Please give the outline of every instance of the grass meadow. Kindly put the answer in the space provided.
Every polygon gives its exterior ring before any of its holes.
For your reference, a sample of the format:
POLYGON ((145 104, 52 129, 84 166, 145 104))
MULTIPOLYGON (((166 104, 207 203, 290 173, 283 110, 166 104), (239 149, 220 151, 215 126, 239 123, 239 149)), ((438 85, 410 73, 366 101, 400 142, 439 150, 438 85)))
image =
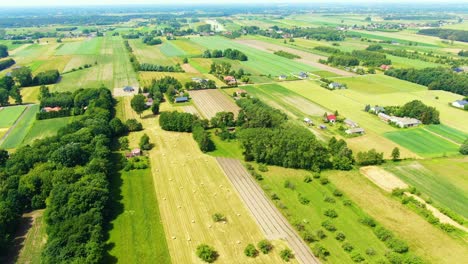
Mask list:
POLYGON ((42 120, 36 120, 29 130, 27 134, 23 139, 22 144, 29 144, 33 142, 38 139, 42 139, 47 137, 56 135, 56 134, 59 129, 64 127, 72 121, 74 117, 63 117, 61 118, 57 118, 42 120))
POLYGON ((3 142, 0 147, 6 149, 13 149, 19 146, 27 135, 30 129, 36 120, 36 114, 39 110, 39 105, 32 105, 26 109, 23 117, 18 122, 15 128, 11 132, 11 133, 3 142))
POLYGON ((12 126, 18 118, 19 118, 26 108, 26 106, 11 106, 9 107, 3 107, 3 108, 0 112, 0 128, 7 128, 12 126))
POLYGON ((397 176, 408 184, 414 186, 422 193, 423 197, 428 197, 437 205, 450 209, 468 219, 468 205, 466 202, 468 199, 468 183, 466 177, 466 173, 468 170, 468 158, 441 158, 439 159, 430 159, 418 161, 407 161, 385 165, 384 168, 397 176))

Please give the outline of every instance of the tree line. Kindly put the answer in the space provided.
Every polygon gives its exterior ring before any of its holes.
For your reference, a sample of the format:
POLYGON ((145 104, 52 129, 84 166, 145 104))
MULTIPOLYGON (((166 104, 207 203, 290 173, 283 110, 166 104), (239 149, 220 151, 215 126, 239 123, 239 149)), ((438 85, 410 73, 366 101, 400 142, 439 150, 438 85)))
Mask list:
POLYGON ((385 75, 391 76, 400 79, 408 81, 426 86, 431 90, 443 90, 451 92, 465 96, 468 96, 468 75, 464 74, 455 74, 452 70, 440 67, 436 68, 432 68, 416 69, 412 68, 408 69, 392 69, 385 71, 385 75))
POLYGON ((5 76, 1 78, 0 79, 0 106, 4 106, 9 105, 9 98, 10 96, 14 99, 16 104, 21 104, 22 102, 22 96, 20 91, 20 87, 15 83, 14 79, 10 76, 5 76))
POLYGON ((332 65, 337 66, 344 66, 346 67, 362 65, 365 66, 376 67, 380 66, 384 64, 389 65, 392 63, 391 60, 386 57, 386 55, 376 51, 377 50, 353 50, 351 53, 347 52, 342 52, 337 49, 324 47, 316 50, 318 50, 333 54, 333 55, 328 57, 326 61, 323 60, 319 61, 323 63, 325 62, 332 65))
POLYGON ((13 59, 10 58, 0 61, 0 71, 10 67, 16 63, 13 59))
POLYGON ((28 145, 18 148, 16 152, 0 159, 0 174, 2 178, 0 192, 0 206, 2 213, 0 219, 0 248, 4 249, 10 246, 11 240, 20 220, 22 212, 46 207, 45 218, 47 226, 46 230, 48 238, 42 253, 42 262, 47 263, 102 263, 105 252, 104 226, 108 212, 106 208, 109 200, 108 178, 114 167, 110 155, 111 139, 118 134, 110 124, 113 119, 115 103, 109 90, 102 88, 94 90, 95 97, 90 98, 86 112, 70 124, 58 131, 57 135, 36 141, 32 145, 28 145))
POLYGON ((240 51, 236 49, 231 49, 229 48, 224 50, 205 50, 202 55, 203 58, 220 58, 224 57, 233 60, 246 61, 249 59, 248 58, 245 54, 240 51))
POLYGON ((0 44, 0 58, 4 58, 9 56, 8 49, 8 47, 6 45, 0 44))
POLYGON ((407 103, 402 106, 390 106, 384 107, 386 113, 392 115, 400 117, 406 117, 415 118, 419 120, 424 124, 440 124, 439 111, 435 107, 427 106, 422 102, 418 100, 414 100, 407 103))
POLYGON ((449 29, 441 28, 430 28, 428 29, 422 29, 418 31, 418 34, 433 36, 435 36, 444 39, 466 42, 468 42, 468 31, 466 30, 449 29))

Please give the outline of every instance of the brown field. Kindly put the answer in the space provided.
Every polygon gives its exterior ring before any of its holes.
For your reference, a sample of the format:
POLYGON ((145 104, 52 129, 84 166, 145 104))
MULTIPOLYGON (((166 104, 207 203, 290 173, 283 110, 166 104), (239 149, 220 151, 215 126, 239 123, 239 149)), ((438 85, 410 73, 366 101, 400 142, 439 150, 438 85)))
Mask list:
POLYGON ((186 64, 182 64, 181 66, 184 71, 188 73, 199 73, 197 74, 201 73, 191 65, 187 63, 186 64))
POLYGON ((189 91, 190 95, 197 107, 201 112, 204 117, 210 119, 216 115, 216 113, 225 111, 233 112, 236 117, 240 108, 233 101, 220 91, 216 89, 209 90, 189 91))
POLYGON ((234 40, 237 42, 251 47, 271 53, 281 50, 297 55, 301 57, 300 59, 295 59, 296 61, 330 72, 343 76, 354 76, 354 73, 335 68, 330 66, 319 63, 319 59, 326 59, 325 56, 318 55, 303 51, 287 47, 266 42, 258 40, 234 40))
POLYGON ((201 116, 199 112, 196 108, 197 107, 191 106, 183 106, 184 112, 193 114, 194 115, 201 116))
POLYGON ((255 219, 262 229, 268 239, 283 239, 287 241, 294 253, 296 259, 301 263, 307 264, 316 263, 320 263, 313 255, 310 249, 294 230, 290 224, 278 210, 269 200, 265 195, 263 191, 252 178, 248 171, 244 167, 241 162, 235 159, 221 158, 217 158, 218 163, 230 180, 255 219))
POLYGON ((391 191, 397 188, 403 189, 408 188, 408 185, 391 173, 379 167, 373 166, 368 166, 366 167, 361 167, 360 172, 375 184, 384 190, 388 192, 393 192, 391 191))

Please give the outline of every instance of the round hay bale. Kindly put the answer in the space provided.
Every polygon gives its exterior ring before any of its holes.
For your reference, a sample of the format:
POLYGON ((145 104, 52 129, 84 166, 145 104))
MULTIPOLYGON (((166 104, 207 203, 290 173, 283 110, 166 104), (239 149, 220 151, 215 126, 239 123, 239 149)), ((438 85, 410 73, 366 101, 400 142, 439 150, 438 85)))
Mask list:
POLYGON ((172 181, 172 178, 170 178, 169 181, 172 181))
POLYGON ((237 213, 237 216, 241 216, 241 214, 237 213))
POLYGON ((208 228, 212 228, 212 227, 211 223, 208 227, 208 228))
POLYGON ((191 238, 187 238, 187 241, 191 241, 191 238))
POLYGON ((175 240, 177 238, 174 236, 172 236, 172 239, 175 240))
POLYGON ((183 207, 179 206, 178 205, 178 209, 181 209, 183 207))
POLYGON ((195 220, 193 218, 191 222, 194 223, 195 223, 195 220))
POLYGON ((236 243, 239 244, 242 242, 238 240, 237 239, 236 243))

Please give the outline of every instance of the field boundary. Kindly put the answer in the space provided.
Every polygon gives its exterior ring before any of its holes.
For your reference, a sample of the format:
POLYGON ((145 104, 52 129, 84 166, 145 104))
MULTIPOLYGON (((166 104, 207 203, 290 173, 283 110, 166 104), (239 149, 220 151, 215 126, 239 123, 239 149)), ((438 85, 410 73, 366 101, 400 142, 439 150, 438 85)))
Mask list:
POLYGON ((307 244, 303 241, 290 224, 275 206, 271 202, 266 196, 262 190, 252 178, 248 171, 243 166, 239 160, 226 158, 216 158, 220 167, 229 179, 250 212, 265 234, 268 239, 282 239, 286 240, 293 251, 297 260, 301 263, 308 264, 321 263, 312 253, 307 244))
POLYGON ((428 130, 430 129, 424 128, 422 129, 426 131, 427 131, 432 134, 439 137, 444 139, 455 144, 459 146, 461 146, 461 144, 449 138, 435 132, 428 130))

